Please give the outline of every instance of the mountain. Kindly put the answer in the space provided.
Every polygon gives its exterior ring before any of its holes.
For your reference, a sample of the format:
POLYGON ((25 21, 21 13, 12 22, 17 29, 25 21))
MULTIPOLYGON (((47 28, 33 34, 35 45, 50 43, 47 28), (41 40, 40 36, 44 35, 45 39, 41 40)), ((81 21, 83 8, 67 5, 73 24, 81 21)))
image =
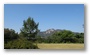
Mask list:
POLYGON ((49 29, 45 31, 43 31, 38 33, 39 36, 43 37, 47 37, 55 33, 56 32, 63 31, 60 29, 49 29))

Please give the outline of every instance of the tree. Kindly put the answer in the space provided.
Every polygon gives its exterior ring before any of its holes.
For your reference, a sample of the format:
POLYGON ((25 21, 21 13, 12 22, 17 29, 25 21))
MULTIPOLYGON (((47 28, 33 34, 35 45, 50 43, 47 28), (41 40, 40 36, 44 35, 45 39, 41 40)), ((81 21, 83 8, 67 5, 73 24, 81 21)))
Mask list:
POLYGON ((37 36, 38 31, 38 27, 39 23, 34 23, 36 22, 32 19, 34 18, 29 17, 28 19, 23 21, 23 26, 21 30, 21 33, 23 33, 24 37, 28 37, 26 38, 30 40, 31 39, 35 39, 36 34, 37 36))
POLYGON ((4 28, 4 42, 7 43, 9 41, 17 39, 19 37, 17 32, 16 34, 15 31, 12 29, 4 28))

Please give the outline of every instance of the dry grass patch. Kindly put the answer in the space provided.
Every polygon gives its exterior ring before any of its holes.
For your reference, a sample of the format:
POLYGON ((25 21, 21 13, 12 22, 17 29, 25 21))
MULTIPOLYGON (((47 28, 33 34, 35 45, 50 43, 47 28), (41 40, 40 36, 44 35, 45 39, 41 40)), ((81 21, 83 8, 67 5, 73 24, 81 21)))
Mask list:
POLYGON ((41 43, 37 44, 40 49, 84 49, 84 44, 48 44, 44 43, 40 44, 41 43))

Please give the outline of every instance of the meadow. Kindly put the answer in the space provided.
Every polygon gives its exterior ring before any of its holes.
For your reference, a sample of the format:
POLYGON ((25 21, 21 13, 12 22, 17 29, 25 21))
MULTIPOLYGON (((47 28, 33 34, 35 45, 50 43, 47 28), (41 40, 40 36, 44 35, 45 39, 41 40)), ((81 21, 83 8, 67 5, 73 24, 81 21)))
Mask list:
POLYGON ((52 44, 46 43, 41 43, 37 44, 38 48, 43 49, 84 49, 84 44, 78 44, 80 43, 75 44, 71 43, 72 44, 65 43, 67 44, 64 43, 60 44, 56 43, 58 44, 53 43, 55 44, 51 43, 52 44))

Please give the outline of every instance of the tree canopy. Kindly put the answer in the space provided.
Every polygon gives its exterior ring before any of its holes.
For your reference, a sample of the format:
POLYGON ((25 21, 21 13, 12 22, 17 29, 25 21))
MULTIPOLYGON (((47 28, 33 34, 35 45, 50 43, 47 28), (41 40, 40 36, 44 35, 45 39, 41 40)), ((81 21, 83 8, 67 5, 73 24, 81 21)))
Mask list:
POLYGON ((39 23, 34 23, 36 22, 32 19, 34 18, 29 17, 28 19, 23 21, 23 26, 21 30, 21 34, 22 32, 25 38, 26 37, 29 39, 33 38, 33 40, 38 32, 38 27, 39 23))

